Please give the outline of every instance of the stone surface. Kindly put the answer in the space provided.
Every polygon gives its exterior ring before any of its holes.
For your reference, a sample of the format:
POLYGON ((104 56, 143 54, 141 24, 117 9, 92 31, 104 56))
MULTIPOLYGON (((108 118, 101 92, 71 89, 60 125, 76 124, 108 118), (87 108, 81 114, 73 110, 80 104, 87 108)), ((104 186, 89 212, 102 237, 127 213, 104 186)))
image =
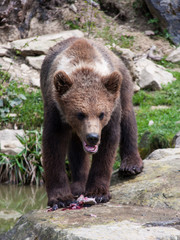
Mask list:
POLYGON ((28 63, 30 65, 34 68, 38 70, 42 69, 41 68, 42 63, 45 57, 45 55, 40 55, 42 56, 35 56, 37 57, 30 56, 26 57, 26 60, 28 63))
POLYGON ((43 35, 50 34, 58 33, 64 30, 63 25, 60 21, 59 19, 55 19, 50 21, 48 19, 43 21, 38 18, 36 16, 32 18, 30 24, 30 28, 28 32, 27 31, 28 36, 27 37, 39 36, 43 35))
POLYGON ((155 34, 155 32, 151 30, 146 30, 145 33, 145 35, 150 36, 156 35, 155 34))
POLYGON ((180 62, 180 47, 178 47, 178 48, 171 52, 166 59, 168 61, 170 61, 174 63, 179 62, 180 62))
POLYGON ((0 65, 2 66, 2 70, 7 71, 10 73, 12 78, 18 80, 18 81, 20 80, 29 85, 35 86, 39 87, 40 85, 39 73, 38 71, 22 62, 19 62, 12 58, 6 57, 0 57, 0 65))
POLYGON ((4 47, 6 46, 0 45, 0 57, 8 56, 8 50, 4 47))
POLYGON ((34 240, 38 239, 47 240, 58 240, 62 239, 67 240, 105 240, 136 240, 180 240, 180 194, 179 190, 180 182, 180 147, 173 149, 162 149, 154 151, 144 162, 144 172, 134 178, 119 179, 117 172, 113 174, 111 190, 112 197, 111 201, 105 204, 100 204, 78 210, 69 210, 63 211, 59 209, 53 212, 47 212, 47 209, 36 211, 22 216, 13 228, 6 233, 0 236, 0 240, 34 240))
POLYGON ((161 28, 165 30, 167 29, 170 35, 171 35, 171 39, 177 46, 180 42, 180 17, 179 0, 145 0, 146 3, 151 13, 154 17, 155 18, 159 19, 161 28))
POLYGON ((143 58, 141 58, 135 62, 135 69, 136 81, 139 86, 143 89, 160 90, 162 87, 162 85, 165 85, 172 82, 174 79, 172 74, 166 71, 164 67, 158 65, 147 59, 143 58))
POLYGON ((174 136, 173 140, 173 144, 175 147, 176 148, 180 148, 180 131, 174 136))
POLYGON ((22 216, 13 229, 4 235, 0 236, 0 240, 22 240, 26 239, 33 240, 37 239, 48 240, 58 240, 62 239, 67 240, 105 240, 136 240, 134 239, 143 240, 175 240, 180 239, 180 231, 179 227, 180 221, 180 216, 178 212, 173 210, 167 209, 165 212, 164 209, 153 209, 145 207, 129 206, 125 206, 112 203, 107 203, 109 204, 98 205, 88 208, 79 210, 65 211, 58 210, 54 212, 48 212, 45 210, 38 211, 22 216))
POLYGON ((0 152, 11 155, 13 155, 17 154, 21 152, 23 148, 23 146, 17 138, 16 135, 24 136, 24 132, 23 130, 3 129, 5 130, 0 130, 0 152))
POLYGON ((52 34, 40 36, 24 39, 13 41, 11 44, 11 48, 15 50, 15 51, 19 51, 23 56, 29 56, 38 55, 47 54, 48 51, 50 47, 54 46, 57 42, 64 40, 70 37, 83 37, 84 35, 81 31, 77 30, 74 30, 70 31, 64 31, 56 34, 52 34))
POLYGON ((112 176, 112 184, 115 185, 111 187, 112 198, 116 203, 127 204, 132 204, 151 207, 155 208, 169 208, 179 210, 180 208, 180 193, 179 189, 180 183, 180 148, 176 148, 172 149, 162 149, 156 150, 152 153, 149 156, 144 162, 144 169, 142 173, 135 178, 125 179, 117 179, 117 173, 112 176))

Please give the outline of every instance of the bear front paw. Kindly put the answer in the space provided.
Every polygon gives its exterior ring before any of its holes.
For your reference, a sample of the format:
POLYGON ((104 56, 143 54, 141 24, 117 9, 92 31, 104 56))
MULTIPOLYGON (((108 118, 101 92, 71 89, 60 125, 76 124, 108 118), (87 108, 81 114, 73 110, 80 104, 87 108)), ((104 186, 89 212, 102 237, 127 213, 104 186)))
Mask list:
POLYGON ((71 185, 71 191, 74 196, 80 196, 80 195, 85 193, 85 183, 83 184, 80 182, 73 182, 71 185))
POLYGON ((91 193, 87 193, 86 196, 90 198, 95 198, 95 201, 98 203, 104 203, 108 202, 111 198, 110 194, 108 193, 109 194, 96 195, 91 193))
POLYGON ((62 192, 60 192, 56 191, 53 195, 52 193, 48 198, 48 206, 52 207, 54 211, 55 210, 58 208, 64 208, 68 206, 72 203, 73 203, 74 199, 73 195, 71 193, 67 194, 62 194, 62 192))
POLYGON ((94 187, 94 188, 92 187, 86 190, 86 194, 84 194, 88 197, 96 198, 95 199, 98 204, 99 203, 104 203, 108 202, 111 198, 111 196, 109 192, 107 187, 100 184, 99 185, 98 187, 94 187))
POLYGON ((134 157, 126 157, 122 159, 119 171, 119 176, 124 176, 122 177, 129 176, 130 176, 138 174, 142 172, 143 168, 143 163, 142 159, 138 156, 134 157))

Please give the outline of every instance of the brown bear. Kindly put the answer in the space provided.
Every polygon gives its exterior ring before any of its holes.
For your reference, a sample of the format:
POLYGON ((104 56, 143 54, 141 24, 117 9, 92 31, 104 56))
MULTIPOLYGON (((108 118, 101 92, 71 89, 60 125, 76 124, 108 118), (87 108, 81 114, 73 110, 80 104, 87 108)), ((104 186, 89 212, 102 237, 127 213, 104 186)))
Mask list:
POLYGON ((124 175, 134 175, 140 173, 143 167, 142 161, 138 152, 137 143, 137 127, 132 104, 132 96, 133 92, 131 78, 125 66, 118 57, 105 47, 95 41, 82 38, 77 38, 73 37, 59 43, 50 49, 42 65, 41 74, 41 87, 44 105, 44 118, 43 141, 42 145, 43 149, 43 162, 45 173, 45 181, 48 198, 48 205, 52 206, 56 204, 60 207, 66 206, 72 202, 75 196, 82 194, 91 197, 95 197, 97 202, 107 202, 110 198, 109 187, 113 164, 115 159, 118 146, 120 144, 121 165, 119 171, 124 175), (69 160, 72 177, 72 182, 69 184, 65 166, 65 160, 67 155, 69 160), (93 154, 91 163, 90 157, 93 154))

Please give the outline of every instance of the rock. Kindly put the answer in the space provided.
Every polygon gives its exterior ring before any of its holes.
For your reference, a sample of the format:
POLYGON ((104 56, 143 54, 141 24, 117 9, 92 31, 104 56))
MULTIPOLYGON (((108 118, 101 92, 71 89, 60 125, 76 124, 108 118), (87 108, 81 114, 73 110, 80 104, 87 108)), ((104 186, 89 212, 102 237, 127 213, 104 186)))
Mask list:
POLYGON ((15 39, 20 39, 21 37, 20 33, 18 29, 15 25, 11 25, 7 26, 0 28, 0 43, 6 43, 7 41, 10 42, 14 40, 15 39))
POLYGON ((17 130, 3 129, 5 130, 0 130, 0 151, 3 153, 11 155, 15 155, 21 152, 23 148, 23 146, 17 138, 16 135, 24 136, 24 131, 22 130, 17 130))
POLYGON ((8 50, 2 45, 0 45, 0 57, 8 56, 8 50))
MULTIPOLYGON (((132 77, 134 81, 135 76, 134 75, 134 61, 133 61, 135 57, 135 53, 133 52, 129 49, 123 48, 118 47, 120 46, 115 45, 113 46, 114 50, 113 50, 115 54, 121 58, 130 72, 132 76, 132 77)), ((137 84, 135 84, 134 88, 134 92, 140 91, 139 90, 137 84)))
POLYGON ((135 178, 133 177, 122 179, 118 179, 118 172, 115 172, 112 177, 112 185, 110 189, 112 196, 111 201, 105 204, 98 204, 88 208, 84 208, 80 210, 64 211, 60 209, 49 213, 46 209, 32 212, 22 216, 13 228, 6 233, 0 235, 0 240, 20 240, 29 239, 58 240, 62 239, 67 240, 71 239, 88 240, 97 240, 101 239, 112 240, 132 240, 136 239, 141 240, 176 240, 180 239, 180 197, 179 193, 180 179, 179 173, 180 165, 180 148, 174 149, 163 149, 154 151, 144 162, 144 171, 135 178))
POLYGON ((34 78, 36 77, 30 79, 30 84, 33 88, 34 87, 40 88, 40 78, 34 78))
POLYGON ((34 68, 38 70, 42 69, 41 68, 42 63, 45 57, 45 55, 43 55, 34 57, 32 56, 31 58, 30 56, 25 58, 27 59, 26 60, 28 63, 30 65, 34 68))
POLYGON ((40 86, 40 83, 39 72, 33 68, 29 66, 24 63, 20 63, 17 61, 16 61, 13 59, 5 57, 1 58, 0 59, 0 65, 2 66, 2 70, 9 72, 12 78, 17 80, 17 79, 22 81, 26 84, 30 85, 34 85, 32 83, 36 82, 35 86, 40 86))
POLYGON ((178 47, 178 48, 174 50, 170 53, 166 59, 168 61, 170 61, 174 63, 179 62, 180 62, 180 47, 178 47))
POLYGON ((135 14, 135 10, 132 6, 132 3, 128 0, 124 1, 116 0, 99 0, 100 6, 102 10, 116 18, 118 18, 124 21, 127 19, 133 19, 133 18, 135 14))
POLYGON ((180 18, 179 1, 173 0, 172 1, 168 0, 158 1, 160 0, 145 0, 146 3, 151 13, 154 17, 155 18, 159 19, 161 28, 164 30, 166 30, 166 28, 171 36, 171 40, 172 40, 174 44, 178 45, 180 42, 180 18))
POLYGON ((146 30, 145 33, 146 36, 151 36, 155 35, 155 32, 150 30, 146 30))
POLYGON ((77 7, 73 4, 72 3, 69 7, 69 9, 73 11, 75 13, 77 13, 77 7))
POLYGON ((154 208, 174 209, 179 211, 180 207, 180 196, 179 192, 180 180, 180 172, 179 174, 180 166, 180 148, 176 148, 174 149, 163 149, 157 150, 150 154, 148 158, 144 162, 144 171, 139 175, 135 178, 123 179, 118 179, 117 177, 118 173, 116 172, 112 177, 112 184, 115 185, 111 187, 111 191, 113 202, 123 204, 137 205, 144 206, 148 206, 154 208))
POLYGON ((165 85, 172 82, 174 79, 172 74, 166 71, 164 67, 158 65, 147 59, 141 58, 135 62, 135 67, 136 83, 141 87, 139 88, 143 89, 160 90, 162 88, 162 84, 165 85))
POLYGON ((118 47, 120 46, 115 46, 116 50, 120 53, 122 54, 120 55, 128 61, 132 61, 135 56, 135 53, 133 52, 129 49, 123 48, 118 47))
POLYGON ((47 212, 47 210, 43 210, 30 213, 23 216, 20 219, 13 228, 3 235, 0 236, 0 240, 22 240, 26 239, 33 240, 37 239, 50 240, 48 239, 55 240, 76 240, 98 240, 102 239, 109 240, 136 240, 134 239, 143 240, 166 240, 170 239, 173 240, 180 239, 180 231, 177 226, 180 222, 180 216, 178 211, 167 209, 165 212, 164 209, 153 209, 145 207, 116 205, 118 204, 109 203, 108 204, 98 205, 89 208, 73 211, 64 211, 58 210, 54 212, 47 212))
POLYGON ((180 148, 180 130, 174 137, 172 143, 175 147, 176 148, 180 148))
POLYGON ((30 70, 29 66, 27 66, 27 65, 23 63, 23 64, 20 65, 21 70, 24 72, 26 72, 30 70))
POLYGON ((11 49, 12 49, 19 52, 23 56, 27 56, 40 55, 47 54, 48 51, 50 47, 54 46, 57 42, 64 40, 70 37, 83 37, 84 35, 81 31, 77 30, 72 30, 70 31, 64 31, 56 34, 52 34, 40 36, 24 39, 13 41, 11 44, 11 49))
POLYGON ((167 159, 165 160, 170 159, 172 161, 174 159, 176 159, 176 155, 179 159, 180 152, 180 148, 177 149, 173 148, 168 148, 164 149, 158 149, 151 153, 147 158, 147 160, 158 160, 167 159))
POLYGON ((59 33, 64 30, 62 22, 58 19, 54 19, 49 21, 49 19, 43 21, 39 19, 40 18, 36 16, 32 18, 30 24, 30 28, 28 32, 26 33, 28 34, 27 37, 29 38, 31 37, 44 35, 49 34, 59 33))
POLYGON ((138 92, 140 89, 140 88, 134 81, 133 84, 133 89, 134 93, 138 92))

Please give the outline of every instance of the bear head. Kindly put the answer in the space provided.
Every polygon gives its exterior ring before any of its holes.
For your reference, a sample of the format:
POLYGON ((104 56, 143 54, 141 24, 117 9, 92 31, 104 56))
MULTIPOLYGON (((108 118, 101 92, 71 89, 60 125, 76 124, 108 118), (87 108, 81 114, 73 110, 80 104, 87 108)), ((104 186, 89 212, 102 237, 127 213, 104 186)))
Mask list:
POLYGON ((115 71, 110 74, 106 76, 102 76, 91 69, 86 68, 82 68, 75 71, 68 75, 63 71, 57 71, 54 76, 55 97, 58 107, 61 111, 64 117, 66 122, 69 124, 79 137, 81 140, 85 151, 92 154, 97 152, 101 139, 101 132, 103 127, 107 125, 111 117, 112 113, 116 106, 118 100, 120 96, 120 89, 122 80, 122 76, 120 72, 115 71))

